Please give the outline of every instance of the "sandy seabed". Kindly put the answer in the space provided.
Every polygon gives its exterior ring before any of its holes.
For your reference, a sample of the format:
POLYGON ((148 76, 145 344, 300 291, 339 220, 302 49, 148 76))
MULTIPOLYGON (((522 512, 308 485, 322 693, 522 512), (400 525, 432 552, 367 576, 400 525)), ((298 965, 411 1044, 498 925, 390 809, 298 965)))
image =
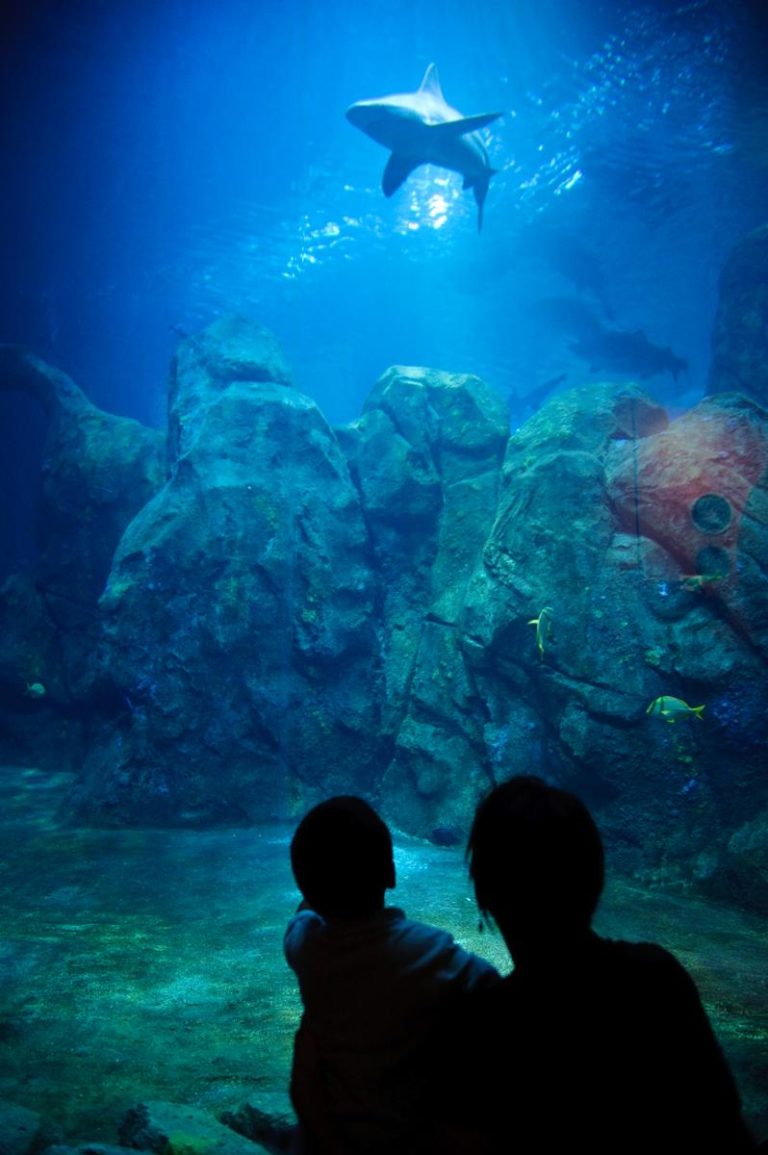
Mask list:
MULTIPOLYGON (((259 1093, 268 1098, 286 1090, 293 1034, 299 1019, 299 992, 282 956, 282 931, 298 900, 288 862, 289 825, 199 831, 143 829, 98 830, 60 826, 55 817, 72 777, 16 767, 0 768, 0 1097, 41 1112, 72 1141, 115 1142, 117 1124, 127 1109, 146 1099, 167 1099, 220 1113, 259 1093)), ((673 951, 693 974, 740 1086, 748 1119, 760 1137, 768 1136, 768 928, 763 920, 720 906, 614 881, 609 886, 597 921, 600 931, 614 937, 655 940, 673 951)), ((447 928, 465 945, 507 971, 508 958, 498 935, 480 932, 460 849, 444 849, 403 837, 396 840, 398 887, 391 899, 414 917, 447 928)))

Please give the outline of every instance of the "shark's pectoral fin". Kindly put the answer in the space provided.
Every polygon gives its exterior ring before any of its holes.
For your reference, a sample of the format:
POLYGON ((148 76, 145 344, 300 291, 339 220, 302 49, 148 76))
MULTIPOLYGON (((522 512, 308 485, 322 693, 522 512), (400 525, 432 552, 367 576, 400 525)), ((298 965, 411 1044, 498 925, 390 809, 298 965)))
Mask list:
POLYGON ((382 179, 382 189, 385 196, 390 197, 397 191, 407 178, 423 161, 400 155, 396 153, 392 153, 385 167, 382 179))
POLYGON ((466 117, 461 117, 457 119, 429 125, 429 132, 436 137, 443 137, 450 139, 480 130, 486 127, 501 116, 501 112, 482 114, 466 117))

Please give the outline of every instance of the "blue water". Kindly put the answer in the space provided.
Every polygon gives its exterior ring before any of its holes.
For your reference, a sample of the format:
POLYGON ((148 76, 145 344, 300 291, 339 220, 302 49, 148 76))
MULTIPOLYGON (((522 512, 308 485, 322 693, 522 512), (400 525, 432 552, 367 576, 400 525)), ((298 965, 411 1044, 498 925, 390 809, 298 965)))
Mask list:
MULTIPOLYGON (((290 0, 280 5, 255 0, 54 0, 4 5, 0 78, 0 255, 0 340, 23 343, 70 373, 98 406, 162 426, 168 365, 178 338, 224 313, 242 312, 272 327, 286 348, 298 387, 316 400, 332 423, 353 420, 375 379, 393 362, 476 372, 502 393, 522 393, 562 373, 568 385, 610 376, 577 359, 546 304, 551 298, 576 298, 608 324, 642 331, 689 362, 688 372, 649 379, 651 392, 678 409, 696 400, 705 388, 718 273, 735 240, 764 220, 768 199, 768 145, 766 138, 768 27, 765 2, 529 0, 482 5, 454 0, 290 0), (386 152, 345 122, 344 109, 358 99, 416 89, 429 62, 437 62, 447 101, 465 113, 504 111, 484 136, 495 169, 479 236, 474 201, 455 174, 423 167, 388 202, 379 191, 386 152)), ((35 477, 4 451, 0 468, 0 532, 8 569, 28 558, 35 477)), ((35 462, 42 433, 35 414, 2 396, 0 440, 26 443, 35 462)))

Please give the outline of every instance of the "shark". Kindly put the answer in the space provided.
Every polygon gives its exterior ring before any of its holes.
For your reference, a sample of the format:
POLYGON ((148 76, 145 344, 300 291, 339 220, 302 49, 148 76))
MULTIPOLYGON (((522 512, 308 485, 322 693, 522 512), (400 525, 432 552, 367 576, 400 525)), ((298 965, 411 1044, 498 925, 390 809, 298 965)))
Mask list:
POLYGON ((427 163, 460 173, 464 179, 463 188, 473 190, 478 209, 478 231, 482 230, 484 205, 491 177, 497 172, 491 166, 479 132, 501 116, 501 112, 464 116, 445 102, 435 63, 430 63, 418 91, 356 102, 347 109, 346 116, 351 124, 391 151, 382 177, 382 189, 385 197, 391 197, 416 168, 427 163))
POLYGON ((572 351, 589 363, 591 370, 604 369, 622 375, 637 376, 643 379, 669 372, 676 382, 681 373, 688 370, 688 361, 679 356, 668 346, 659 346, 649 340, 643 330, 628 330, 600 327, 590 336, 584 335, 570 345, 572 351))
POLYGON ((676 382, 680 374, 688 371, 688 361, 677 354, 668 346, 660 346, 649 340, 643 329, 631 330, 606 326, 590 305, 586 304, 578 297, 556 297, 538 301, 531 306, 532 313, 546 323, 573 338, 569 345, 570 350, 589 364, 591 371, 604 369, 624 377, 645 379, 669 372, 676 382))

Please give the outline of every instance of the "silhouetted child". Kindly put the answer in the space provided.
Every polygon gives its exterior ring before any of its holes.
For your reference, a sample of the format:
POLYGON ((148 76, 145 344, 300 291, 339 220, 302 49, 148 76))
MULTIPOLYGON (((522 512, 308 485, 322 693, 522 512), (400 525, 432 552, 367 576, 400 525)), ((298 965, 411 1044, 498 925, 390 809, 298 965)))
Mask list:
POLYGON ((604 883, 603 846, 592 817, 578 798, 532 777, 517 777, 495 788, 478 808, 468 843, 470 870, 480 911, 497 923, 514 962, 514 971, 492 990, 467 1001, 471 1009, 457 1019, 447 1037, 436 1111, 475 1131, 472 1150, 526 1155, 574 1150, 595 1155, 714 1152, 730 1155, 754 1148, 741 1118, 738 1092, 690 976, 673 956, 657 945, 600 938, 590 926, 604 883))
POLYGON ((396 884, 389 828, 369 805, 357 797, 340 796, 321 803, 308 813, 297 828, 290 848, 293 871, 304 901, 285 932, 285 955, 299 982, 304 1012, 294 1051, 292 1096, 309 1151, 398 1155, 424 1150, 424 1092, 432 1066, 430 1043, 437 1022, 463 993, 501 981, 493 966, 459 947, 447 932, 408 920, 401 909, 384 907, 385 892, 396 884))

